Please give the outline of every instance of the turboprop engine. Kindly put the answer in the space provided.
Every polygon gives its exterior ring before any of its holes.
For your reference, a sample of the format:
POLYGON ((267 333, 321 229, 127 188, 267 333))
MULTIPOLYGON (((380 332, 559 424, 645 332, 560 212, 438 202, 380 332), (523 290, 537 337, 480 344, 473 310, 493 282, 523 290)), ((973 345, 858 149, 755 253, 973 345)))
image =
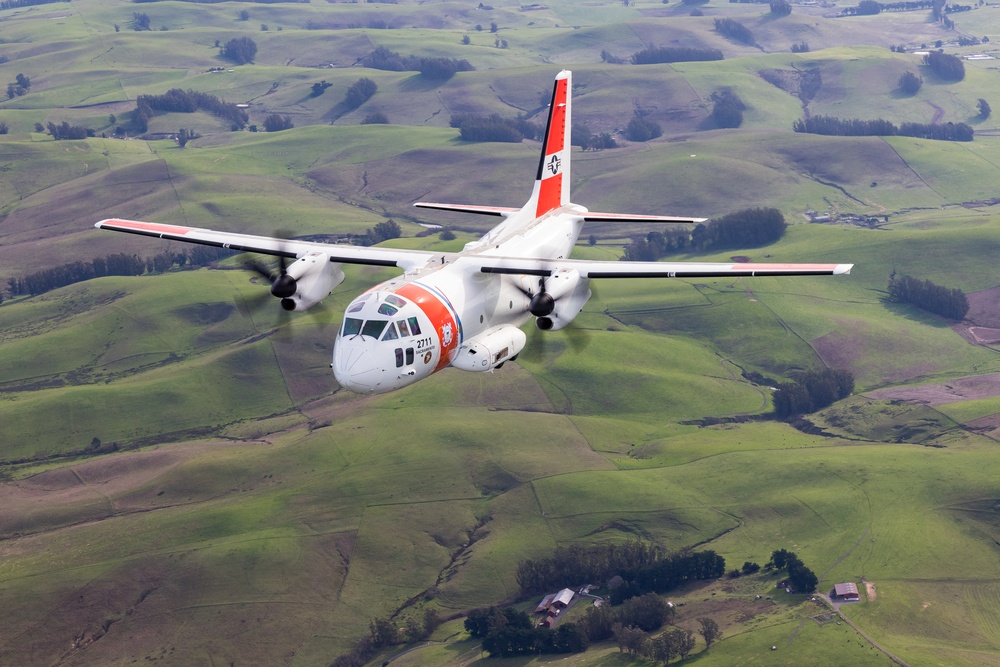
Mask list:
POLYGON ((576 269, 558 268, 542 284, 540 292, 532 297, 529 311, 536 316, 536 326, 542 330, 558 330, 564 328, 580 313, 593 293, 589 288, 589 279, 581 277, 576 269))
POLYGON ((490 329, 475 337, 464 342, 451 364, 454 367, 467 371, 490 371, 501 367, 505 361, 514 359, 524 347, 526 340, 526 335, 518 328, 508 324, 490 329))
POLYGON ((286 310, 305 310, 318 303, 332 292, 345 278, 341 265, 330 261, 328 254, 316 252, 304 255, 289 265, 273 282, 271 290, 274 295, 281 298, 281 307, 286 310))

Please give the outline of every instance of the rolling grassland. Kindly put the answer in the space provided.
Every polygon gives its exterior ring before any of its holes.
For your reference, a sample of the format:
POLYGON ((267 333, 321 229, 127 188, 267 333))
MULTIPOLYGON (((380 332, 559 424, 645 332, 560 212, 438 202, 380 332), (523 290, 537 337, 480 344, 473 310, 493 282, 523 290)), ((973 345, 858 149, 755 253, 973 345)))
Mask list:
MULTIPOLYGON (((974 293, 997 286, 1000 150, 997 115, 979 119, 975 103, 998 90, 997 61, 968 61, 963 82, 938 81, 913 53, 892 53, 964 34, 991 38, 987 45, 945 48, 954 54, 988 51, 1000 37, 1000 9, 988 6, 953 15, 960 31, 945 31, 922 11, 836 19, 826 9, 799 7, 778 20, 762 5, 708 2, 696 17, 682 4, 553 1, 532 10, 504 0, 485 11, 468 2, 218 4, 76 0, 0 11, 0 83, 30 75, 30 91, 0 105, 0 280, 121 251, 147 256, 179 246, 94 231, 95 220, 116 216, 256 233, 355 235, 391 217, 405 232, 393 245, 456 251, 495 221, 412 209, 418 199, 519 206, 528 195, 539 144, 464 143, 448 122, 456 112, 542 118, 555 72, 574 70, 574 117, 595 132, 616 132, 638 109, 664 127, 661 139, 573 155, 574 201, 595 210, 718 216, 758 205, 779 208, 791 227, 775 245, 677 259, 854 262, 852 275, 836 278, 600 282, 572 332, 529 333, 529 350, 494 374, 446 371, 398 393, 362 398, 336 388, 328 365, 342 311, 351 298, 392 273, 354 266, 323 308, 285 318, 237 257, 207 269, 96 279, 0 305, 0 664, 328 664, 366 633, 374 617, 421 618, 427 608, 447 619, 428 644, 393 661, 392 665, 633 665, 611 642, 568 657, 487 660, 463 631, 461 614, 473 608, 518 599, 517 563, 571 544, 643 539, 675 548, 711 548, 733 568, 789 548, 821 577, 821 593, 842 581, 871 582, 876 593, 832 616, 825 604, 779 590, 772 572, 677 590, 677 626, 694 630, 701 615, 715 618, 724 634, 706 653, 701 639, 689 661, 705 665, 890 665, 886 651, 910 665, 1000 665, 998 447, 992 422, 1000 411, 1000 389, 953 392, 968 377, 1000 373, 996 346, 970 344, 949 323, 886 298, 892 270, 974 293), (135 97, 180 87, 249 105, 250 124, 287 114, 296 127, 278 133, 235 132, 208 112, 157 114, 148 139, 107 139, 135 108, 135 97), (745 379, 752 372, 778 382, 823 366, 851 370, 856 394, 812 416, 809 432, 767 419, 773 388, 745 379), (966 122, 977 131, 972 143, 794 134, 790 126, 805 113, 909 122, 966 122), (358 61, 378 45, 411 55, 465 58, 477 69, 443 80, 364 68, 358 61), (652 45, 721 49, 725 61, 638 66, 601 63, 601 50, 623 57, 652 45), (727 87, 748 104, 740 129, 720 129, 711 121, 711 94, 727 87), (216 44, 242 35, 258 43, 255 63, 237 66, 221 58, 216 44), (734 44, 712 29, 718 17, 737 18, 754 31, 756 46, 734 44), (97 137, 58 142, 33 126, 50 122, 91 126, 97 137), (345 91, 362 76, 376 81, 379 91, 357 110, 344 105, 345 91), (896 81, 904 71, 920 72, 925 84, 914 97, 901 95, 896 81), (421 235, 420 222, 454 226, 456 241, 421 235), (806 224, 806 209, 842 215, 834 224, 806 224), (203 135, 182 148, 168 136, 183 127, 203 135), (821 83, 807 95, 793 85, 804 71, 821 83), (148 13, 152 31, 131 30, 134 12, 148 13), (934 392, 941 399, 912 403, 900 392, 934 392), (388 115, 391 125, 360 124, 374 110, 388 115), (801 40, 810 52, 788 53, 801 40)), ((574 256, 612 258, 646 227, 605 225, 574 256)), ((375 665, 405 650, 395 646, 376 655, 375 665)))

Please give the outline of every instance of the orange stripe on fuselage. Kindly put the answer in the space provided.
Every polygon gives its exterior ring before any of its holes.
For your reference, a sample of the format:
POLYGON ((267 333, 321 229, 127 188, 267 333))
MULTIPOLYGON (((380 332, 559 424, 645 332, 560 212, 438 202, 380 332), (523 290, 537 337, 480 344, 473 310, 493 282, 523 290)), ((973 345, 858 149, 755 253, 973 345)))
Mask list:
POLYGON ((458 325, 448 306, 434 293, 421 286, 414 283, 408 283, 396 290, 396 294, 413 302, 421 309, 431 322, 436 334, 440 348, 440 355, 438 363, 434 370, 436 372, 449 365, 457 352, 459 344, 459 336, 458 325), (446 346, 445 342, 449 337, 448 330, 451 338, 446 346))

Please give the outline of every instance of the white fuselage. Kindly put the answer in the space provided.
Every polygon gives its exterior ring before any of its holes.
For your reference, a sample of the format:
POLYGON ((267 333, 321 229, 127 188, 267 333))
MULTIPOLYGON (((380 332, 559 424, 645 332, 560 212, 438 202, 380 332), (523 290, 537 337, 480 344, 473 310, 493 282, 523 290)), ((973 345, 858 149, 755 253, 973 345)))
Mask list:
MULTIPOLYGON (((347 309, 335 346, 332 367, 338 382, 355 393, 383 393, 404 387, 452 364, 462 351, 475 355, 477 340, 492 342, 490 335, 505 326, 519 327, 530 317, 528 310, 530 295, 538 291, 539 279, 533 276, 480 272, 464 264, 464 256, 530 257, 554 264, 568 256, 582 229, 581 207, 569 205, 533 220, 529 211, 520 210, 482 238, 467 245, 464 251, 377 285, 351 302, 347 309)), ((486 371, 509 358, 500 356, 481 366, 486 371)))

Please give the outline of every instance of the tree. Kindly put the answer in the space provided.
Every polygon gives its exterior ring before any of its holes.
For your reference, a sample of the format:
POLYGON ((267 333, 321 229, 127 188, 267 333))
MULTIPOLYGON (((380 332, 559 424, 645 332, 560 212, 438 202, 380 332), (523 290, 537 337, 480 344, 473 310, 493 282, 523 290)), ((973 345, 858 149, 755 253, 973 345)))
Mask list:
POLYGON ((858 4, 856 12, 859 15, 878 15, 881 11, 881 4, 876 0, 861 0, 858 4))
POLYGON ((244 9, 239 12, 238 16, 238 20, 241 21, 248 21, 250 17, 249 11, 244 9))
POLYGON ((631 141, 640 142, 648 141, 662 135, 662 130, 659 124, 652 120, 636 114, 630 121, 627 126, 625 132, 625 137, 631 141))
POLYGON ((9 127, 7 123, 3 121, 0 121, 0 135, 5 135, 9 133, 9 127))
POLYGON ((988 102, 984 98, 979 98, 977 103, 977 107, 979 111, 979 117, 984 120, 990 116, 991 112, 991 108, 988 102))
POLYGON ((246 36, 231 39, 225 43, 221 50, 221 55, 239 65, 253 63, 257 50, 257 46, 253 39, 246 36))
POLYGON ((636 655, 644 650, 644 646, 648 638, 647 633, 640 629, 622 625, 620 622, 613 625, 613 634, 621 652, 631 655, 636 655))
POLYGON ((147 31, 151 30, 150 17, 146 13, 133 12, 132 27, 134 31, 147 31))
POLYGON ((345 105, 352 109, 358 108, 374 95, 378 89, 377 84, 371 78, 363 77, 352 84, 348 89, 345 95, 345 105))
POLYGON ((31 83, 29 78, 22 73, 18 73, 15 79, 18 85, 26 91, 30 89, 31 83))
POLYGON ((327 88, 331 86, 331 84, 325 80, 320 81, 312 84, 311 88, 310 97, 317 97, 323 94, 327 88))
POLYGON ((461 42, 464 45, 468 45, 471 43, 471 39, 468 34, 464 35, 463 36, 461 42))
POLYGON ((181 127, 177 136, 177 140, 179 147, 183 149, 189 141, 198 138, 197 132, 187 130, 187 129, 181 127))
POLYGON ((373 643, 376 648, 393 645, 399 643, 399 635, 397 626, 390 618, 380 617, 370 621, 370 633, 373 643))
POLYGON ((789 16, 792 11, 792 7, 788 0, 770 0, 770 10, 772 14, 777 17, 789 16))
POLYGON ((710 98, 713 102, 713 109, 711 113, 712 118, 720 128, 738 128, 742 124, 743 118, 743 112, 747 107, 738 96, 730 90, 729 89, 713 92, 710 98))
POLYGON ((911 71, 907 71, 900 76, 898 82, 899 87, 902 92, 908 95, 914 95, 919 91, 922 85, 922 79, 911 71))
POLYGON ((955 82, 963 80, 965 75, 965 71, 964 64, 961 59, 956 56, 937 51, 926 54, 923 58, 923 63, 938 76, 945 81, 955 82))
POLYGON ((497 33, 498 31, 498 24, 494 21, 492 21, 490 25, 490 32, 493 33, 497 33))
POLYGON ((264 129, 268 132, 276 132, 291 129, 294 125, 292 120, 289 115, 282 116, 275 114, 271 114, 264 119, 264 129))
POLYGON ((385 113, 377 111, 373 111, 365 115, 360 124, 364 125, 373 124, 389 124, 389 119, 385 113))
POLYGON ((703 617, 698 619, 701 626, 699 632, 703 637, 706 643, 706 650, 710 647, 713 642, 721 635, 717 624, 712 618, 703 617))

